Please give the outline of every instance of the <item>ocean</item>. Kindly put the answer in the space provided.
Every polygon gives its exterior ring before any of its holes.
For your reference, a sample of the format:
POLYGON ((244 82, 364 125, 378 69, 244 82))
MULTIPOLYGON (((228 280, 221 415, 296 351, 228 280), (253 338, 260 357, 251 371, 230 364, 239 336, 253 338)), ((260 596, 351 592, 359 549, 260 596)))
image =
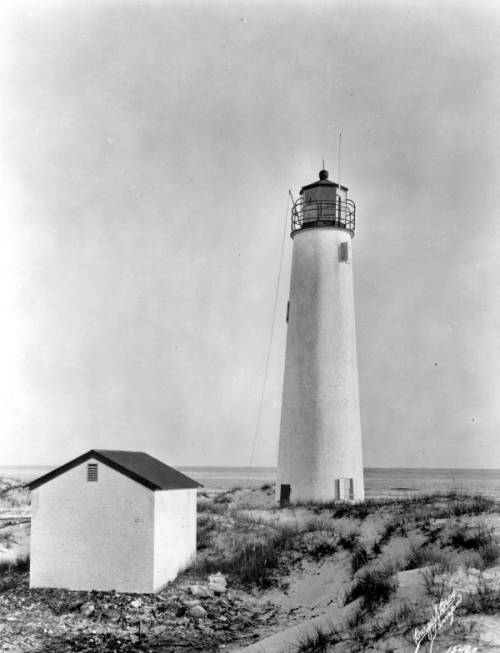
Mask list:
MULTIPOLYGON (((500 469, 463 469, 403 468, 365 468, 365 484, 366 496, 374 498, 397 496, 405 496, 426 493, 454 491, 486 494, 500 501, 500 469)), ((191 477, 210 489, 228 489, 236 486, 247 487, 258 487, 264 484, 274 482, 277 468, 271 467, 194 467, 177 467, 180 471, 191 477)), ((28 482, 50 471, 54 467, 0 466, 0 477, 16 478, 24 482, 28 482)))

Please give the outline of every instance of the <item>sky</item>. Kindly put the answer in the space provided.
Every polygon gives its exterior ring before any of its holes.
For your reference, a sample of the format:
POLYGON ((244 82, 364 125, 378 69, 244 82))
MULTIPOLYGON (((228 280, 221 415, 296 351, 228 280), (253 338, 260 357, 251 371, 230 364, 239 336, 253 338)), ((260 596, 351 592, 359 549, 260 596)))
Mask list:
POLYGON ((353 255, 364 465, 370 467, 500 467, 500 183, 500 8, 497 2, 316 1, 298 2, 75 0, 3 0, 0 9, 0 221, 0 465, 60 464, 91 448, 142 449, 172 465, 276 465, 277 457, 292 241, 289 237, 289 195, 317 178, 323 157, 332 179, 338 180, 338 134, 342 132, 341 177, 358 209, 353 255), (272 329, 277 286, 276 321, 272 329))

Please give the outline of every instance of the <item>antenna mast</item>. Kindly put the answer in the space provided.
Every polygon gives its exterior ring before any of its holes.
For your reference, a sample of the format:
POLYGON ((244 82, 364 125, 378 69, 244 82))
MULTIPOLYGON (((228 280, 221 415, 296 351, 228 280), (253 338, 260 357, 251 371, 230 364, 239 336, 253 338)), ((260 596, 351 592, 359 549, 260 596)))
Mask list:
POLYGON ((341 173, 341 133, 339 133, 338 148, 338 175, 339 193, 340 193, 341 173))

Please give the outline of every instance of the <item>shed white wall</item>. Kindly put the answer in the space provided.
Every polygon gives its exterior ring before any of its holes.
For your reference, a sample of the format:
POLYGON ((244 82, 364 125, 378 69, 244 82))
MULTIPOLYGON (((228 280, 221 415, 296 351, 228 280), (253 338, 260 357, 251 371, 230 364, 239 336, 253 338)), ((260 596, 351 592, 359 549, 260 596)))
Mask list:
POLYGON ((153 592, 155 493, 97 460, 89 460, 49 481, 32 492, 31 554, 30 587, 57 587, 78 590, 115 590, 123 592, 153 592), (87 482, 87 463, 98 463, 98 482, 87 482))
POLYGON ((154 585, 155 591, 174 578, 195 560, 196 554, 196 520, 197 510, 196 506, 197 494, 197 489, 180 489, 176 490, 156 491, 154 495, 154 520, 155 524, 154 537, 154 585))
POLYGON ((364 499, 364 488, 354 309, 352 262, 341 262, 339 254, 340 244, 345 242, 351 251, 351 236, 346 230, 322 227, 306 229, 294 233, 289 314, 278 466, 277 496, 279 500, 281 483, 291 485, 291 502, 312 500, 323 501, 335 499, 335 480, 347 478, 354 480, 354 500, 364 499))

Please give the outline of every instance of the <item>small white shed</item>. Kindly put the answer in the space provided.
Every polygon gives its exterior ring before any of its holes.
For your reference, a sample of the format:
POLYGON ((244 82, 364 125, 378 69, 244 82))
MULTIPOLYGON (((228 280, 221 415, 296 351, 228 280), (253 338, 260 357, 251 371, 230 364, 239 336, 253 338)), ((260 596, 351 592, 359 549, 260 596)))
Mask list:
POLYGON ((104 450, 91 450, 28 484, 32 497, 30 587, 55 587, 76 590, 115 590, 121 592, 147 593, 156 591, 173 579, 196 558, 196 496, 199 483, 143 452, 104 450))

